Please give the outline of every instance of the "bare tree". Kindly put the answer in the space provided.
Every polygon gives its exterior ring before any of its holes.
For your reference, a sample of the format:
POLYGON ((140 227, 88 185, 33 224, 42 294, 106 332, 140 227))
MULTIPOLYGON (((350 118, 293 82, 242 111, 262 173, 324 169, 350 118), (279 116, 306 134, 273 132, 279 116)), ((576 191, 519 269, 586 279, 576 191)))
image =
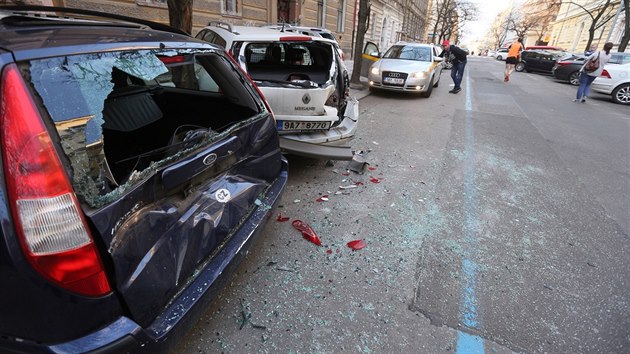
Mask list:
POLYGON ((519 12, 512 12, 508 18, 507 26, 508 30, 514 31, 518 38, 525 38, 528 32, 536 27, 539 21, 534 17, 524 15, 519 12))
POLYGON ((367 22, 369 17, 371 4, 369 0, 359 0, 359 9, 358 13, 357 34, 356 39, 354 45, 354 49, 353 68, 351 78, 351 83, 356 84, 360 84, 361 65, 362 61, 362 56, 365 34, 367 31, 367 22))
POLYGON ((501 47, 506 38, 507 19, 500 21, 496 21, 492 26, 490 32, 490 36, 494 42, 492 47, 497 48, 501 47))
POLYGON ((594 38, 596 30, 606 25, 614 16, 614 9, 610 6, 612 0, 602 0, 594 6, 591 6, 590 10, 581 4, 576 3, 572 1, 554 0, 549 0, 559 2, 563 4, 569 4, 577 6, 583 10, 591 19, 591 23, 588 30, 589 34, 589 38, 585 47, 585 51, 590 48, 594 38))
POLYGON ((624 1, 623 6, 623 10, 625 15, 624 26, 624 34, 621 39, 618 49, 619 52, 625 52, 627 46, 630 41, 630 0, 621 0, 624 1))
POLYGON ((193 0, 167 0, 168 9, 169 15, 169 22, 172 27, 182 30, 189 34, 192 34, 192 22, 193 4, 193 0))
POLYGON ((551 25, 556 18, 562 2, 558 0, 528 0, 523 6, 521 11, 524 15, 523 18, 524 22, 533 24, 529 31, 531 33, 535 33, 536 37, 536 45, 543 45, 547 43, 542 38, 549 32, 551 25))
POLYGON ((433 43, 438 43, 445 39, 451 39, 456 42, 459 36, 458 32, 462 29, 465 23, 476 19, 478 11, 477 5, 467 0, 437 0, 434 9, 432 27, 433 25, 433 43))

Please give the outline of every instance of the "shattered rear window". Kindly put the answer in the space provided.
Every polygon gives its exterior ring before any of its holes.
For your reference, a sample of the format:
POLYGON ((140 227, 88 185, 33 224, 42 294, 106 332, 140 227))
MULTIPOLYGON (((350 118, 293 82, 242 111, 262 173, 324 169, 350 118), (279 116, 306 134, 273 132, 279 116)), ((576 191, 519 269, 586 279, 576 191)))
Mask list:
POLYGON ((247 120, 259 117, 264 109, 227 58, 211 50, 145 51, 113 52, 60 57, 36 60, 24 65, 23 75, 29 79, 54 124, 63 149, 71 164, 73 184, 78 197, 92 207, 99 207, 116 199, 136 182, 154 173, 157 169, 182 157, 186 152, 216 141, 247 120))

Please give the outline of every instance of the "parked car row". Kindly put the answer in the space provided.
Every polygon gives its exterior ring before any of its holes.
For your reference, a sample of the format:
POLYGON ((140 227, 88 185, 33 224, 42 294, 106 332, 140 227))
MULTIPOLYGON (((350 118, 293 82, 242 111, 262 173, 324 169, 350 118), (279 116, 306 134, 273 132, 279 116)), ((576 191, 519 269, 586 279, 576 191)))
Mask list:
MULTIPOLYGON (((580 71, 586 59, 585 55, 568 53, 563 51, 551 50, 534 49, 521 52, 521 60, 515 67, 515 71, 537 72, 551 74, 558 80, 565 81, 577 86, 580 82, 580 71)), ((630 53, 612 53, 610 61, 606 65, 604 70, 600 77, 596 78, 591 87, 593 91, 610 95, 614 103, 630 105, 630 53)))

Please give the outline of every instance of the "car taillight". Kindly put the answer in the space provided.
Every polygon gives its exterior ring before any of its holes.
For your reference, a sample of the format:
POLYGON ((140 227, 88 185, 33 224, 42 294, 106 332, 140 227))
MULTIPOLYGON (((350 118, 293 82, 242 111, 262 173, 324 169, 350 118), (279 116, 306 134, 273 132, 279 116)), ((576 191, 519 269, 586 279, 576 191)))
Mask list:
POLYGON ((600 76, 605 77, 609 79, 611 79, 611 75, 609 73, 606 69, 604 69, 601 74, 600 76))
POLYGON ((105 271, 69 180, 44 125, 41 117, 16 65, 10 64, 3 71, 0 83, 0 129, 5 176, 12 214, 21 246, 27 259, 37 272, 53 283, 67 290, 78 294, 97 297, 109 294, 111 290, 105 271))
POLYGON ((571 62, 557 62, 557 66, 561 67, 566 66, 571 64, 571 62))

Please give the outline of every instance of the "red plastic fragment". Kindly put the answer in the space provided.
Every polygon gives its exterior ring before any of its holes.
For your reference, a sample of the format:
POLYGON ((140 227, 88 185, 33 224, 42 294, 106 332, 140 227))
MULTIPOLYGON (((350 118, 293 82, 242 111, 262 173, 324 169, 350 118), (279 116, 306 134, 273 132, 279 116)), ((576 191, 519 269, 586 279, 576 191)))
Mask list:
POLYGON ((348 172, 344 172, 340 174, 344 176, 348 176, 351 174, 348 172))
POLYGON ((349 246, 353 251, 357 251, 367 246, 366 245, 365 241, 361 240, 354 240, 347 243, 348 248, 349 246))
POLYGON ((330 255, 331 254, 334 252, 330 249, 329 249, 325 252, 330 255))
POLYGON ((276 220, 279 222, 285 222, 289 220, 291 218, 287 217, 281 215, 283 214, 279 213, 276 220))
POLYGON ((371 177, 370 180, 373 183, 380 183, 380 179, 379 178, 371 177))
POLYGON ((328 195, 323 195, 315 200, 318 202, 328 201, 329 200, 328 195))
POLYGON ((315 231, 307 224, 300 220, 294 220, 292 223, 293 227, 302 233, 303 237, 309 241, 319 246, 321 246, 321 241, 315 231))
POLYGON ((358 186, 362 186, 365 184, 362 182, 355 182, 355 185, 358 186))
POLYGON ((368 170, 373 171, 377 169, 376 167, 370 167, 372 166, 368 167, 368 170))

